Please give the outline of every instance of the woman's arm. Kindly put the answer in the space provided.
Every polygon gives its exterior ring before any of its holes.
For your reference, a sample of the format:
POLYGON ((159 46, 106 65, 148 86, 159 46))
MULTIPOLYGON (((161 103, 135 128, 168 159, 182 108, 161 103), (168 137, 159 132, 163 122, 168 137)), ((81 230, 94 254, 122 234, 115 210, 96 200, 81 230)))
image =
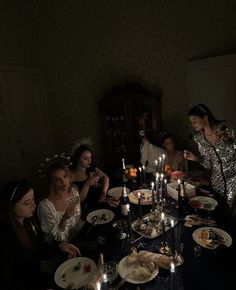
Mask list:
POLYGON ((98 168, 96 168, 96 171, 98 175, 100 180, 102 181, 102 185, 101 194, 98 201, 101 202, 105 202, 106 198, 106 195, 109 188, 109 178, 103 171, 98 168))

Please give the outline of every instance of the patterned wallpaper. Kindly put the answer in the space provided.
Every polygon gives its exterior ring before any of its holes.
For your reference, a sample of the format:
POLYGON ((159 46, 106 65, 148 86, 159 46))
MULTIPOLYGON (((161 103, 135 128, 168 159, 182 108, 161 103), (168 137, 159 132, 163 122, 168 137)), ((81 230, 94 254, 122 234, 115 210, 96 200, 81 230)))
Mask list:
MULTIPOLYGON (((85 135, 91 135, 95 143, 95 150, 99 159, 102 159, 103 148, 102 127, 102 122, 98 104, 104 92, 113 86, 128 81, 140 81, 150 92, 162 93, 162 126, 176 136, 180 147, 184 143, 187 130, 187 123, 186 62, 191 59, 195 59, 231 53, 236 52, 236 0, 183 0, 179 1, 171 0, 101 0, 97 1, 93 0, 0 0, 0 38, 1 42, 0 51, 0 61, 22 64, 26 66, 41 67, 46 74, 46 86, 50 107, 50 114, 52 121, 53 135, 56 146, 56 151, 69 150, 74 140, 85 135)), ((3 129, 0 133, 1 143, 0 147, 2 164, 9 163, 7 153, 7 131, 3 129)), ((6 127, 4 113, 0 108, 0 128, 6 127)), ((2 165, 1 171, 6 167, 2 165)))

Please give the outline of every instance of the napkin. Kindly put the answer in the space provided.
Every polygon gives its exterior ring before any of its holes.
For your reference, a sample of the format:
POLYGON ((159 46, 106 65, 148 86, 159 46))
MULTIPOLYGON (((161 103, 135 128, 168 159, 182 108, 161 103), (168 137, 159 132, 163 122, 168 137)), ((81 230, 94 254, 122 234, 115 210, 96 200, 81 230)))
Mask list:
POLYGON ((195 225, 205 225, 216 226, 217 224, 215 220, 211 220, 202 218, 196 215, 187 215, 185 218, 185 223, 184 225, 188 227, 191 227, 195 225))

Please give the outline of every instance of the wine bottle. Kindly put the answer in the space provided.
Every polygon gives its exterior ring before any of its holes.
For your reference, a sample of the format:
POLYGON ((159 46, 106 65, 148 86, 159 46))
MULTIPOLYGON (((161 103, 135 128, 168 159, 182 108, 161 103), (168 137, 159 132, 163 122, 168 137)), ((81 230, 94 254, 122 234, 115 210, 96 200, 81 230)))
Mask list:
POLYGON ((188 197, 186 193, 185 187, 184 180, 178 180, 178 213, 180 217, 185 217, 189 212, 189 202, 188 197))
POLYGON ((129 208, 130 204, 129 206, 129 200, 127 192, 126 186, 123 186, 122 193, 120 200, 121 214, 121 215, 126 216, 128 215, 129 208))

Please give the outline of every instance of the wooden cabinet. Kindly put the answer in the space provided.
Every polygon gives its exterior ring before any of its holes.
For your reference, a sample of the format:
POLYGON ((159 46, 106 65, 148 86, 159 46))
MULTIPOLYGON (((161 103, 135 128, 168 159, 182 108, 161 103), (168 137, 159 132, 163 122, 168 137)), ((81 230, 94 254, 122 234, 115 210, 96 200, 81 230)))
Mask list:
POLYGON ((145 130, 147 136, 149 140, 155 141, 160 132, 160 97, 151 95, 139 85, 118 87, 112 89, 106 94, 101 102, 101 106, 103 114, 104 126, 104 147, 105 151, 104 158, 106 167, 121 166, 122 164, 121 159, 125 157, 126 164, 132 164, 136 165, 139 164, 140 156, 140 141, 138 133, 141 129, 145 130))

